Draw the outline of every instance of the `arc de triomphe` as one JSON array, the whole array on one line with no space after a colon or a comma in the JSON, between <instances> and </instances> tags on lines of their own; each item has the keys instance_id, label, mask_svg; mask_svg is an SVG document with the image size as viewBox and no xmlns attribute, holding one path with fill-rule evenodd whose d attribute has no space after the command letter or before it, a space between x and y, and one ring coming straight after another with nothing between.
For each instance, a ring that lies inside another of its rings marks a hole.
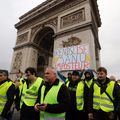
<instances>
[{"instance_id":1,"label":"arc de triomphe","mask_svg":"<svg viewBox=\"0 0 120 120\"><path fill-rule=\"evenodd\" d=\"M98 33L98 29L101 25L101 21L98 8L97 1L98 0L47 0L23 15L19 18L20 20L15 26L17 30L17 37L16 44L14 48L14 52L11 67L11 73L15 73L19 70L23 71L29 66L37 68L37 69L41 75L44 70L45 66L51 66L54 64L53 61L53 56L54 58L53 52L59 48L69 47L71 46L87 44L89 45L90 57L91 58L90 63L90 68L96 69L100 64L100 57L99 52L101 48L99 42Z\"/></svg>"}]
</instances>

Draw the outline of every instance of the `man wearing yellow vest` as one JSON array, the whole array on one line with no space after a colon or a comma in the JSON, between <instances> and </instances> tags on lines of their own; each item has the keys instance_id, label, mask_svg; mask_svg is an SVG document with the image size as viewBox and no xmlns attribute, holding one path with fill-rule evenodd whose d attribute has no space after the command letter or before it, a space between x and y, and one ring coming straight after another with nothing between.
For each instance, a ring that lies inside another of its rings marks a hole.
<instances>
[{"instance_id":1,"label":"man wearing yellow vest","mask_svg":"<svg viewBox=\"0 0 120 120\"><path fill-rule=\"evenodd\" d=\"M98 120L114 120L114 113L120 110L120 88L116 82L112 81L108 78L107 77L107 72L106 68L102 67L99 67L101 68L98 68L97 73L97 80L95 80L94 84L90 91L89 102L89 115L88 113L89 120L93 120L91 119Z\"/></svg>"},{"instance_id":2,"label":"man wearing yellow vest","mask_svg":"<svg viewBox=\"0 0 120 120\"><path fill-rule=\"evenodd\" d=\"M72 72L72 76L71 80L66 83L66 85L68 88L70 95L70 99L71 97L70 102L70 108L66 113L66 119L64 120L86 120L85 117L86 117L84 113L84 84L82 80L81 81L81 76L82 72L80 73L79 71L75 70Z\"/></svg>"},{"instance_id":3,"label":"man wearing yellow vest","mask_svg":"<svg viewBox=\"0 0 120 120\"><path fill-rule=\"evenodd\" d=\"M0 70L0 120L11 120L11 116L12 118L11 113L11 111L10 110L14 100L15 90L15 86L12 81L8 78L8 71L6 70Z\"/></svg>"},{"instance_id":4,"label":"man wearing yellow vest","mask_svg":"<svg viewBox=\"0 0 120 120\"><path fill-rule=\"evenodd\" d=\"M20 112L20 120L39 120L39 112L37 112L34 110L34 106L36 102L38 95L38 93L42 84L43 80L42 78L38 77L37 78L37 74L35 68L31 67L30 67L26 69L25 72L27 79L23 86L21 99L20 104L21 111Z\"/></svg>"},{"instance_id":5,"label":"man wearing yellow vest","mask_svg":"<svg viewBox=\"0 0 120 120\"><path fill-rule=\"evenodd\" d=\"M78 111L81 106L81 104L83 104L84 118L84 120L88 120L88 108L89 110L88 105L88 101L90 89L92 86L94 82L94 76L93 72L95 72L91 69L85 69L87 70L83 70L84 75L84 79L78 84L77 91L77 105ZM81 96L83 96L83 102L82 100L83 103L80 102L82 98ZM83 94L82 92L83 90Z\"/></svg>"},{"instance_id":6,"label":"man wearing yellow vest","mask_svg":"<svg viewBox=\"0 0 120 120\"><path fill-rule=\"evenodd\" d=\"M55 72L54 68L47 68L45 71L45 84L42 86L41 91L41 98L40 102L35 105L35 110L39 111L40 109L40 120L64 120L65 118L65 112L69 109L69 105L70 99L69 93L67 88L63 82L58 79L57 80L56 71ZM42 104L39 104L40 103Z\"/></svg>"}]
</instances>

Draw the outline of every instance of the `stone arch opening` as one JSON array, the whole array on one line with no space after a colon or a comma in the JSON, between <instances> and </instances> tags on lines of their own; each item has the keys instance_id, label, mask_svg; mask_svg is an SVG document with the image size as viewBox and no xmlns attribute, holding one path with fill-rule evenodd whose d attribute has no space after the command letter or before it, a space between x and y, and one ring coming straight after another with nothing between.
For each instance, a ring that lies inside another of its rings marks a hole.
<instances>
[{"instance_id":1,"label":"stone arch opening","mask_svg":"<svg viewBox=\"0 0 120 120\"><path fill-rule=\"evenodd\" d=\"M53 51L54 45L54 36L53 38L54 34L54 30L52 28L48 27L44 27L43 29L39 31L35 37L34 41L35 45L36 43L38 47L38 52L37 67L38 75L42 76L44 71L47 66L52 66Z\"/></svg>"}]
</instances>

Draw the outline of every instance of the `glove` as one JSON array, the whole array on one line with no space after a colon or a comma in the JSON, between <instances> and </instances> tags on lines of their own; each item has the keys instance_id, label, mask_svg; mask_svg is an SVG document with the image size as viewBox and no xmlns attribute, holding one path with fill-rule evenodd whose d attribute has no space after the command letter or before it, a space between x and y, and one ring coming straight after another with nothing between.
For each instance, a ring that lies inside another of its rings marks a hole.
<instances>
[{"instance_id":1,"label":"glove","mask_svg":"<svg viewBox=\"0 0 120 120\"><path fill-rule=\"evenodd\" d=\"M88 113L88 120L94 120L93 113Z\"/></svg>"},{"instance_id":2,"label":"glove","mask_svg":"<svg viewBox=\"0 0 120 120\"><path fill-rule=\"evenodd\" d=\"M108 115L109 119L113 120L114 118L114 113L112 112L108 112Z\"/></svg>"}]
</instances>

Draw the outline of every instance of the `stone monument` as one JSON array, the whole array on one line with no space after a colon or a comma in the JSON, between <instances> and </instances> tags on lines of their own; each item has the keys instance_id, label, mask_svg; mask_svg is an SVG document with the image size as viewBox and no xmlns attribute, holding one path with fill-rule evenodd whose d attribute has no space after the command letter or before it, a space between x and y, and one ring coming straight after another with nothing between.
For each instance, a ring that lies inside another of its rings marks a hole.
<instances>
[{"instance_id":1,"label":"stone monument","mask_svg":"<svg viewBox=\"0 0 120 120\"><path fill-rule=\"evenodd\" d=\"M89 67L93 69L96 69L100 64L100 53L99 53L101 48L100 46L98 34L98 29L101 25L101 21L98 8L97 1L98 0L47 0L23 15L19 18L20 20L16 25L15 23L15 27L17 30L17 37L16 44L14 48L14 52L11 67L11 75L12 75L19 70L24 71L28 67L35 67L41 76L46 66L54 66L54 59L53 61L55 51L60 48L69 48L73 46L78 46L78 45L82 46L87 44L89 47L89 54L90 60Z\"/></svg>"}]
</instances>

